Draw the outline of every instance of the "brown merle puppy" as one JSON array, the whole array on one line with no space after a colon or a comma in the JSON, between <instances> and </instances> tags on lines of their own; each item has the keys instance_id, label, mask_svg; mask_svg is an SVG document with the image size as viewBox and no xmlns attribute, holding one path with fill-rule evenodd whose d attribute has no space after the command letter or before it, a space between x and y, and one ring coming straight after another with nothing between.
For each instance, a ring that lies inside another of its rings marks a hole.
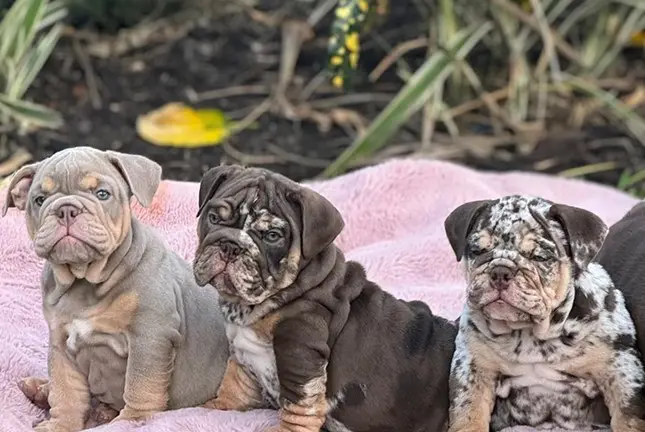
<instances>
[{"instance_id":1,"label":"brown merle puppy","mask_svg":"<svg viewBox=\"0 0 645 432\"><path fill-rule=\"evenodd\" d=\"M364 269L356 262L346 262L342 253L332 243L345 225L338 211L322 196L279 175L260 169L225 166L209 170L201 182L198 230L199 244L194 264L195 277L200 285L212 284L219 292L231 350L227 371L217 397L207 406L228 410L245 410L264 407L280 408L280 425L273 431L298 432L319 431L323 426L332 431L377 431L438 432L444 428L448 407L448 378L457 327L444 319L435 317L424 303L399 301L367 280Z\"/></svg>"},{"instance_id":2,"label":"brown merle puppy","mask_svg":"<svg viewBox=\"0 0 645 432\"><path fill-rule=\"evenodd\" d=\"M623 297L601 266L591 262L600 248L607 231L603 221L588 211L531 197L509 196L502 199L467 203L456 209L445 222L448 237L458 259L464 258L467 282L467 304L461 317L450 381L450 432L469 432L496 431L515 425L555 425L568 429L588 428L609 423L614 431L626 432L645 431L645 373L636 347L634 326L625 306Z\"/></svg>"}]
</instances>

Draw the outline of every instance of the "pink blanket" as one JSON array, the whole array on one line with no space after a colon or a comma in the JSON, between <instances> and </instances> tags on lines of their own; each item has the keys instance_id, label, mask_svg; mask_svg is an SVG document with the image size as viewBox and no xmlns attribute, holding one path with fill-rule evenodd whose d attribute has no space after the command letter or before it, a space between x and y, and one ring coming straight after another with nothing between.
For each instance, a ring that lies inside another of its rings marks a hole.
<instances>
[{"instance_id":1,"label":"pink blanket","mask_svg":"<svg viewBox=\"0 0 645 432\"><path fill-rule=\"evenodd\" d=\"M364 264L370 277L384 288L404 299L421 299L430 304L434 312L452 318L458 316L463 301L464 283L443 230L443 220L453 208L466 201L517 193L537 195L585 208L598 214L609 224L618 220L637 200L615 190L592 184L531 174L483 174L452 164L430 161L399 160L359 171L334 180L310 184L339 208L346 221L346 229L336 242L349 258ZM0 223L0 432L19 432L31 430L32 424L44 417L44 413L29 403L15 385L17 380L30 375L46 376L47 329L41 310L41 297L38 282L42 262L34 256L25 228L22 215L14 209ZM134 208L140 219L156 228L171 247L188 260L192 259L195 246L195 218L198 186L194 184L164 181L149 209ZM248 413L222 412L194 408L159 414L145 424L118 423L98 428L103 432L149 431L153 432L192 431L229 432L261 432L276 421L275 412L257 411ZM532 430L528 428L516 428L515 432Z\"/></svg>"}]
</instances>

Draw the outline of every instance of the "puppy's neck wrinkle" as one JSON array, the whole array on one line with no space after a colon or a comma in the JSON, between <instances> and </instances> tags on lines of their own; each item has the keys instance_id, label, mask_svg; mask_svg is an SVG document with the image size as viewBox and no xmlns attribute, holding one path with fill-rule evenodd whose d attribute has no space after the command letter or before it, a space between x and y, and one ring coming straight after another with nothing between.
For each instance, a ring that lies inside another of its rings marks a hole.
<instances>
[{"instance_id":1,"label":"puppy's neck wrinkle","mask_svg":"<svg viewBox=\"0 0 645 432\"><path fill-rule=\"evenodd\" d=\"M145 240L141 235L142 225L132 216L131 227L124 240L111 255L101 260L90 263L81 278L75 276L69 265L50 265L57 285L47 296L47 303L54 306L60 299L73 285L77 280L85 280L95 287L97 297L103 297L115 286L131 273L135 269L142 258L146 247Z\"/></svg>"}]
</instances>

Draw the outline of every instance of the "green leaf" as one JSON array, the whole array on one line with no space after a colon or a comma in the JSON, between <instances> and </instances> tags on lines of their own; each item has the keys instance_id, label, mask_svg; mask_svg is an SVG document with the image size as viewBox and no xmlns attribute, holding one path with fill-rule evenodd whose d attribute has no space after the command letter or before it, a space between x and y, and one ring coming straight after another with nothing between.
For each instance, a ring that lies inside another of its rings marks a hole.
<instances>
[{"instance_id":1,"label":"green leaf","mask_svg":"<svg viewBox=\"0 0 645 432\"><path fill-rule=\"evenodd\" d=\"M39 23L45 9L46 0L17 0L14 4L0 24L0 37L3 41L0 45L0 60L9 57L16 59L21 57L31 44L37 32Z\"/></svg>"},{"instance_id":2,"label":"green leaf","mask_svg":"<svg viewBox=\"0 0 645 432\"><path fill-rule=\"evenodd\" d=\"M447 48L448 52L441 51L433 54L426 61L414 74L397 95L372 123L364 135L360 137L347 149L324 171L323 176L330 177L340 174L356 159L367 156L382 148L398 129L407 121L414 112L411 107L418 111L434 92L429 90L437 87L437 83L446 79L453 69L455 62L464 58L492 28L492 24L487 22L475 30L463 30L455 34L453 41Z\"/></svg>"},{"instance_id":3,"label":"green leaf","mask_svg":"<svg viewBox=\"0 0 645 432\"><path fill-rule=\"evenodd\" d=\"M68 12L66 5L60 1L52 1L47 4L41 20L38 25L37 31L41 31L49 27L54 24L59 22L67 16Z\"/></svg>"},{"instance_id":4,"label":"green leaf","mask_svg":"<svg viewBox=\"0 0 645 432\"><path fill-rule=\"evenodd\" d=\"M44 37L38 41L36 47L26 53L19 65L15 80L10 82L10 86L7 90L7 93L10 98L17 99L21 98L30 86L46 62L56 45L60 37L62 30L62 26L58 25L51 28L49 32Z\"/></svg>"},{"instance_id":5,"label":"green leaf","mask_svg":"<svg viewBox=\"0 0 645 432\"><path fill-rule=\"evenodd\" d=\"M18 121L29 124L45 127L55 128L61 126L63 122L61 115L57 112L41 105L36 104L29 102L17 100L12 100L8 98L4 94L0 94L0 111Z\"/></svg>"}]
</instances>

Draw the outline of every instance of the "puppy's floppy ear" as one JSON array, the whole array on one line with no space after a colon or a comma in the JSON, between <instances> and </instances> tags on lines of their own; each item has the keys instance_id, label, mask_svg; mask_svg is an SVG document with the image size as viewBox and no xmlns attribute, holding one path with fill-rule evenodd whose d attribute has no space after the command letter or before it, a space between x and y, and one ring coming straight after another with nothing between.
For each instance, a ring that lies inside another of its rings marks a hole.
<instances>
[{"instance_id":1,"label":"puppy's floppy ear","mask_svg":"<svg viewBox=\"0 0 645 432\"><path fill-rule=\"evenodd\" d=\"M107 158L118 169L128 185L131 193L143 207L149 207L161 181L162 168L159 164L143 156L137 155L127 154L111 151L106 151Z\"/></svg>"},{"instance_id":2,"label":"puppy's floppy ear","mask_svg":"<svg viewBox=\"0 0 645 432\"><path fill-rule=\"evenodd\" d=\"M491 204L492 200L481 200L466 203L461 205L451 212L444 222L444 226L447 237L458 261L460 261L465 252L467 237L474 225L477 219L486 208Z\"/></svg>"},{"instance_id":3,"label":"puppy's floppy ear","mask_svg":"<svg viewBox=\"0 0 645 432\"><path fill-rule=\"evenodd\" d=\"M568 251L571 257L580 270L584 270L587 266L595 257L598 253L604 241L608 231L606 224L595 214L583 209L562 204L553 204L547 213L547 217L557 221L562 226L568 241Z\"/></svg>"},{"instance_id":4,"label":"puppy's floppy ear","mask_svg":"<svg viewBox=\"0 0 645 432\"><path fill-rule=\"evenodd\" d=\"M299 187L288 195L290 200L300 207L302 232L301 231L302 254L305 259L311 259L321 252L334 241L344 228L345 223L338 209L325 198L313 190L303 187Z\"/></svg>"},{"instance_id":5,"label":"puppy's floppy ear","mask_svg":"<svg viewBox=\"0 0 645 432\"><path fill-rule=\"evenodd\" d=\"M232 174L243 169L240 165L222 165L220 166L211 168L205 173L200 182L199 197L199 203L198 201L199 208L196 217L200 216L205 206L208 202L215 194L217 190L226 180Z\"/></svg>"},{"instance_id":6,"label":"puppy's floppy ear","mask_svg":"<svg viewBox=\"0 0 645 432\"><path fill-rule=\"evenodd\" d=\"M15 207L20 210L24 210L26 206L28 193L30 188L39 163L22 166L13 176L7 188L5 200L2 209L2 216L4 217L10 207Z\"/></svg>"}]
</instances>

